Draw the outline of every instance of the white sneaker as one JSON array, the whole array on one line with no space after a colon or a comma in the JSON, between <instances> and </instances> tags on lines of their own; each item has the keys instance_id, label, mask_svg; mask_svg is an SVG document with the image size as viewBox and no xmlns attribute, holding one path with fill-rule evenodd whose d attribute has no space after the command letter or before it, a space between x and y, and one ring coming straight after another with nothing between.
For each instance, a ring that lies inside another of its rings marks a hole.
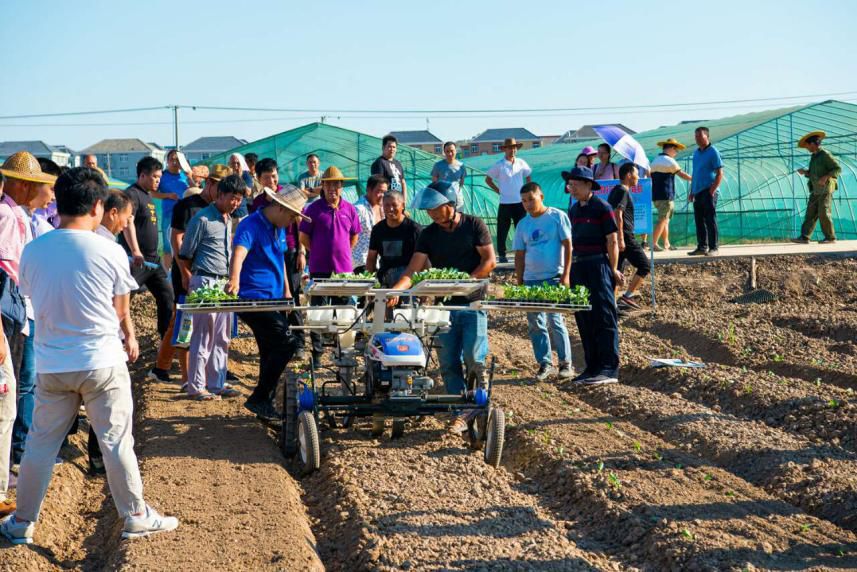
<instances>
[{"instance_id":1,"label":"white sneaker","mask_svg":"<svg viewBox=\"0 0 857 572\"><path fill-rule=\"evenodd\" d=\"M30 522L26 524L19 522L15 519L14 513L0 521L0 533L12 543L16 545L33 543L34 523Z\"/></svg>"},{"instance_id":2,"label":"white sneaker","mask_svg":"<svg viewBox=\"0 0 857 572\"><path fill-rule=\"evenodd\" d=\"M175 530L179 524L178 520L174 517L163 517L148 505L146 505L146 514L143 516L130 516L126 517L122 537L126 539L141 538L157 533Z\"/></svg>"}]
</instances>

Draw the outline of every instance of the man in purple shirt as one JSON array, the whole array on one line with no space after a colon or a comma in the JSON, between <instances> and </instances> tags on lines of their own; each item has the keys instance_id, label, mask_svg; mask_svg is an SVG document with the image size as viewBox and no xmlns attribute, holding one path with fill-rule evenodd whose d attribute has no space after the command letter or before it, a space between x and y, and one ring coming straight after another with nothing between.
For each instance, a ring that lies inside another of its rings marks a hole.
<instances>
[{"instance_id":1,"label":"man in purple shirt","mask_svg":"<svg viewBox=\"0 0 857 572\"><path fill-rule=\"evenodd\" d=\"M356 208L341 197L343 184L347 180L336 166L331 166L321 175L323 200L318 200L307 206L304 213L312 221L302 220L299 229L299 242L308 253L308 263L311 278L328 278L334 273L350 273L352 269L351 251L357 242L361 228ZM317 364L321 358L322 340L319 334L311 333L313 361ZM326 300L321 297L312 297L311 304L320 305L330 303L347 303L343 300Z\"/></svg>"}]
</instances>

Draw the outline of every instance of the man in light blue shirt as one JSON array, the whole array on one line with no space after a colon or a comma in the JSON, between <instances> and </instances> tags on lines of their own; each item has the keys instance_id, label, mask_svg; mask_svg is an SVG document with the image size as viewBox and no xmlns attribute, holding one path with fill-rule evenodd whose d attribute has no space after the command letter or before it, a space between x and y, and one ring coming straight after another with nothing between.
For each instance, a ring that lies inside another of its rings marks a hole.
<instances>
[{"instance_id":1,"label":"man in light blue shirt","mask_svg":"<svg viewBox=\"0 0 857 572\"><path fill-rule=\"evenodd\" d=\"M466 175L466 166L456 159L456 148L455 143L451 141L447 141L443 146L443 153L445 158L435 163L431 172L432 182L443 181L451 183L458 183L459 189L463 189Z\"/></svg>"},{"instance_id":2,"label":"man in light blue shirt","mask_svg":"<svg viewBox=\"0 0 857 572\"><path fill-rule=\"evenodd\" d=\"M691 187L688 200L693 202L694 215L697 237L697 248L687 254L694 256L715 256L718 252L718 229L716 219L716 206L718 198L718 191L723 175L723 163L718 150L710 143L708 127L700 126L695 131L695 138L698 148L694 153Z\"/></svg>"},{"instance_id":3,"label":"man in light blue shirt","mask_svg":"<svg viewBox=\"0 0 857 572\"><path fill-rule=\"evenodd\" d=\"M516 280L518 284L531 285L547 284L569 286L571 261L571 224L567 215L559 210L545 205L543 191L537 183L529 182L522 186L520 193L522 205L528 214L517 225L514 240ZM562 315L557 313L531 312L527 314L528 331L539 368L536 379L542 382L558 372L552 365L552 344L558 354L559 368L558 375L560 379L571 379L574 374L571 364L571 348L567 330Z\"/></svg>"}]
</instances>

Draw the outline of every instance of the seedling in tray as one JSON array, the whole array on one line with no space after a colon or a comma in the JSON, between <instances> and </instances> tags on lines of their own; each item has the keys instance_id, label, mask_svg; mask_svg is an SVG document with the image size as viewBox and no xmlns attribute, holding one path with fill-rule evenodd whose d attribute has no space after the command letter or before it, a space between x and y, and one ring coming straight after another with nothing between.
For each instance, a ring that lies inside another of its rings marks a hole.
<instances>
[{"instance_id":1,"label":"seedling in tray","mask_svg":"<svg viewBox=\"0 0 857 572\"><path fill-rule=\"evenodd\" d=\"M219 283L212 286L203 286L195 290L187 296L186 303L191 304L219 302L237 300L237 296L226 293L223 289L223 284Z\"/></svg>"},{"instance_id":2,"label":"seedling in tray","mask_svg":"<svg viewBox=\"0 0 857 572\"><path fill-rule=\"evenodd\" d=\"M570 288L559 285L542 284L537 286L530 286L508 285L504 286L504 296L503 300L540 303L577 305L589 305L589 292L587 288L580 285Z\"/></svg>"},{"instance_id":3,"label":"seedling in tray","mask_svg":"<svg viewBox=\"0 0 857 572\"><path fill-rule=\"evenodd\" d=\"M377 281L375 273L365 272L361 273L335 273L331 275L330 280L355 281L362 282L373 281L376 287L380 285Z\"/></svg>"},{"instance_id":4,"label":"seedling in tray","mask_svg":"<svg viewBox=\"0 0 857 572\"><path fill-rule=\"evenodd\" d=\"M428 270L414 273L412 277L412 285L415 285L425 280L468 280L472 277L467 273L455 269L443 268L433 268Z\"/></svg>"}]
</instances>

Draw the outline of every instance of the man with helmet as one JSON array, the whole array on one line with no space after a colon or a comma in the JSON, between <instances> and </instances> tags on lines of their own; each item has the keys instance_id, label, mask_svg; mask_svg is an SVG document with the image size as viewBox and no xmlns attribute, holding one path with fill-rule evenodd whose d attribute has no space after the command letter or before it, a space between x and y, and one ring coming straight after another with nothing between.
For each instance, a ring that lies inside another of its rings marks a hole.
<instances>
[{"instance_id":1,"label":"man with helmet","mask_svg":"<svg viewBox=\"0 0 857 572\"><path fill-rule=\"evenodd\" d=\"M453 185L445 181L437 181L422 190L412 203L415 208L425 210L433 222L421 232L412 257L402 276L394 285L393 289L405 289L411 287L413 274L429 267L450 268L469 273L474 278L487 278L497 264L491 236L486 224L478 217L457 211L457 193ZM467 310L455 310L450 313L450 329L438 337L441 346L438 350L440 368L447 394L459 394L466 389L465 374L481 379L484 372L484 363L488 352L487 317L485 311ZM463 415L455 419L450 428L451 433L462 434L467 430L467 418ZM461 297L451 297L450 305L463 305L469 302ZM466 372L462 372L462 355Z\"/></svg>"}]
</instances>

